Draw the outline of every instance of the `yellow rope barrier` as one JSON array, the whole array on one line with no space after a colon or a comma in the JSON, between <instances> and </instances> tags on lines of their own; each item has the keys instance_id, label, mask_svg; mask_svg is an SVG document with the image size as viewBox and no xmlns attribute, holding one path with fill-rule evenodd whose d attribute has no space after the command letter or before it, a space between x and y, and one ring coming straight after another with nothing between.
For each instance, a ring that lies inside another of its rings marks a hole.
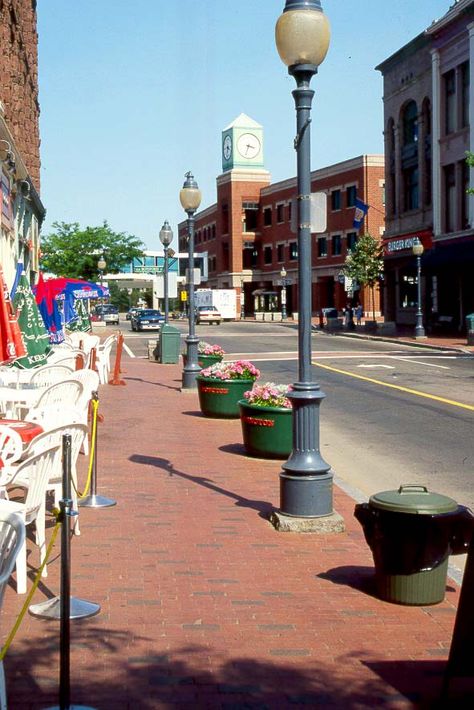
<instances>
[{"instance_id":1,"label":"yellow rope barrier","mask_svg":"<svg viewBox=\"0 0 474 710\"><path fill-rule=\"evenodd\" d=\"M0 662L2 662L19 628L25 614L30 604L32 598L39 584L43 570L47 563L56 539L61 523L62 523L60 511L56 509L53 512L56 518L56 524L53 530L52 536L47 548L45 557L38 570L31 589L28 595L17 619L3 647L0 652Z\"/></svg>"},{"instance_id":2,"label":"yellow rope barrier","mask_svg":"<svg viewBox=\"0 0 474 710\"><path fill-rule=\"evenodd\" d=\"M93 465L95 454L96 433L99 401L98 399L93 399L92 402L93 412L93 416L91 436L91 442L89 463L89 467L85 489L82 493L79 492L73 479L71 478L72 485L76 494L79 499L86 497L89 491L92 478Z\"/></svg>"}]
</instances>

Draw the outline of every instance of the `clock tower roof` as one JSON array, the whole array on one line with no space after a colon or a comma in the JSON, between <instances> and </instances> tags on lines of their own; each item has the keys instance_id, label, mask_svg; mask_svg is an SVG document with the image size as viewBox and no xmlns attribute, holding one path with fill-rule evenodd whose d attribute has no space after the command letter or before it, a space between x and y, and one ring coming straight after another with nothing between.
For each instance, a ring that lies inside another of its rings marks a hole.
<instances>
[{"instance_id":1,"label":"clock tower roof","mask_svg":"<svg viewBox=\"0 0 474 710\"><path fill-rule=\"evenodd\" d=\"M237 117L227 126L222 130L226 131L233 128L244 128L248 129L257 128L262 128L261 124L258 123L254 120L244 113L242 113Z\"/></svg>"}]
</instances>

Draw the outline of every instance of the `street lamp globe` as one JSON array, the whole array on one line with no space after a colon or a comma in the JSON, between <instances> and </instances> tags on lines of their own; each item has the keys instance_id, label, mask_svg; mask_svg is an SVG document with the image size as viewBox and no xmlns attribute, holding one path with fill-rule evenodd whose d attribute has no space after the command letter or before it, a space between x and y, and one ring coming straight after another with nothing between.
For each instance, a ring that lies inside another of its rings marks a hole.
<instances>
[{"instance_id":1,"label":"street lamp globe","mask_svg":"<svg viewBox=\"0 0 474 710\"><path fill-rule=\"evenodd\" d=\"M173 238L173 233L168 221L166 219L160 231L159 236L161 243L166 249L170 244Z\"/></svg>"},{"instance_id":2,"label":"street lamp globe","mask_svg":"<svg viewBox=\"0 0 474 710\"><path fill-rule=\"evenodd\" d=\"M186 179L180 192L180 201L183 208L187 213L197 210L201 202L201 192L191 172L185 174Z\"/></svg>"},{"instance_id":3,"label":"street lamp globe","mask_svg":"<svg viewBox=\"0 0 474 710\"><path fill-rule=\"evenodd\" d=\"M328 19L322 10L320 0L286 0L286 4L283 12L276 23L275 34L276 46L281 59L288 67L307 64L317 67L321 64L327 54L330 38L330 27Z\"/></svg>"},{"instance_id":4,"label":"street lamp globe","mask_svg":"<svg viewBox=\"0 0 474 710\"><path fill-rule=\"evenodd\" d=\"M418 257L421 257L424 252L424 248L423 245L419 239L418 239L414 241L414 243L412 249L413 254Z\"/></svg>"},{"instance_id":5,"label":"street lamp globe","mask_svg":"<svg viewBox=\"0 0 474 710\"><path fill-rule=\"evenodd\" d=\"M283 266L280 272L280 275L282 279L285 279L287 275L287 272L285 268Z\"/></svg>"},{"instance_id":6,"label":"street lamp globe","mask_svg":"<svg viewBox=\"0 0 474 710\"><path fill-rule=\"evenodd\" d=\"M97 264L99 271L104 271L107 265L105 260L102 255L98 261Z\"/></svg>"}]
</instances>

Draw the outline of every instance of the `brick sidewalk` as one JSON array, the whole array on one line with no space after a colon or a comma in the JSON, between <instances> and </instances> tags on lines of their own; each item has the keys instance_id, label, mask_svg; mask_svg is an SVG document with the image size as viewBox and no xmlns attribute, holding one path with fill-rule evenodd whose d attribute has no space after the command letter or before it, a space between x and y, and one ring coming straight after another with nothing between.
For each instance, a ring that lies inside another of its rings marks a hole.
<instances>
[{"instance_id":1,"label":"brick sidewalk","mask_svg":"<svg viewBox=\"0 0 474 710\"><path fill-rule=\"evenodd\" d=\"M431 707L439 692L450 643L459 591L449 579L445 601L433 607L402 607L382 602L374 596L372 557L353 514L354 502L335 487L335 509L345 517L347 532L333 536L295 535L275 532L266 519L279 497L279 462L244 457L239 420L207 420L200 415L196 393L180 393L181 367L127 358L124 364L126 387L101 387L100 410L106 418L99 430L99 493L117 499L117 507L81 510L81 536L72 540L72 595L102 604L99 616L71 623L71 702L103 710L173 708L391 708ZM58 623L27 616L5 660L10 709L37 709L58 704ZM10 629L25 599L10 587L6 592L2 616L2 640ZM56 558L35 596L35 603L59 593L59 564ZM30 543L31 557L36 564L36 551Z\"/></svg>"}]
</instances>

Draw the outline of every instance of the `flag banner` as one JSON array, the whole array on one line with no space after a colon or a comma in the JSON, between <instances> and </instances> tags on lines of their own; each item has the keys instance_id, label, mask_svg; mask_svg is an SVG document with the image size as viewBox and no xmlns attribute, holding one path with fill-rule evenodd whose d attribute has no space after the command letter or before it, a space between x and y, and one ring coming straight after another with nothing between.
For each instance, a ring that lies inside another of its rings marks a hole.
<instances>
[{"instance_id":1,"label":"flag banner","mask_svg":"<svg viewBox=\"0 0 474 710\"><path fill-rule=\"evenodd\" d=\"M368 205L358 198L355 198L355 210L353 224L353 228L359 229L361 226L368 211L369 207Z\"/></svg>"},{"instance_id":2,"label":"flag banner","mask_svg":"<svg viewBox=\"0 0 474 710\"><path fill-rule=\"evenodd\" d=\"M0 363L8 364L14 360L25 355L26 351L23 341L19 325L13 313L9 292L3 278L3 271L0 264Z\"/></svg>"},{"instance_id":3,"label":"flag banner","mask_svg":"<svg viewBox=\"0 0 474 710\"><path fill-rule=\"evenodd\" d=\"M32 292L31 287L25 273L23 272L17 285L13 305L26 349L26 355L18 359L14 362L14 366L27 369L43 365L47 363L47 355L50 351L49 334L46 328Z\"/></svg>"},{"instance_id":4,"label":"flag banner","mask_svg":"<svg viewBox=\"0 0 474 710\"><path fill-rule=\"evenodd\" d=\"M66 327L69 331L90 332L92 331L92 324L87 309L85 301L83 298L76 298L74 302L74 308L75 316L68 322L66 322Z\"/></svg>"},{"instance_id":5,"label":"flag banner","mask_svg":"<svg viewBox=\"0 0 474 710\"><path fill-rule=\"evenodd\" d=\"M14 298L21 276L24 271L24 266L22 262L18 262L17 265L14 281L10 292L10 298L12 302Z\"/></svg>"}]
</instances>

